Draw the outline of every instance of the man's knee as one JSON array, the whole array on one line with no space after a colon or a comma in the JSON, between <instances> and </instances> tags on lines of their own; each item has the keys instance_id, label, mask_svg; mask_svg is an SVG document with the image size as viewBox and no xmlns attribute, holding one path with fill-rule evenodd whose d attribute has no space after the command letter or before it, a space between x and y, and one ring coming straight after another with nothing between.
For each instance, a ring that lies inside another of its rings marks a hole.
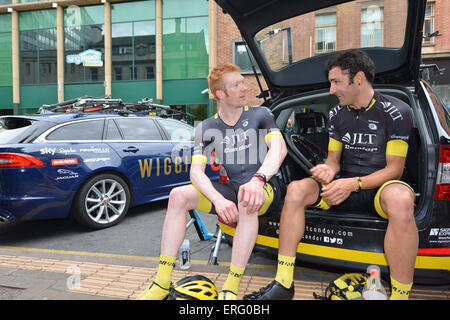
<instances>
[{"instance_id":1,"label":"man's knee","mask_svg":"<svg viewBox=\"0 0 450 320\"><path fill-rule=\"evenodd\" d=\"M194 188L192 193L192 190L190 190L190 186L184 186L180 187L177 187L171 190L170 194L169 195L169 201L168 205L169 207L178 208L182 208L186 210L190 210L195 209L195 205L192 209L191 207L195 204L193 204L196 190Z\"/></svg>"},{"instance_id":2,"label":"man's knee","mask_svg":"<svg viewBox=\"0 0 450 320\"><path fill-rule=\"evenodd\" d=\"M318 196L318 187L316 182L313 179L307 178L305 179L293 181L288 185L287 192L285 197L285 201L294 202L304 206L310 205L316 201Z\"/></svg>"},{"instance_id":3,"label":"man's knee","mask_svg":"<svg viewBox=\"0 0 450 320\"><path fill-rule=\"evenodd\" d=\"M393 219L404 222L408 222L414 219L414 195L412 190L406 186L401 184L391 184L386 187L381 194L380 198L382 207L388 216L389 220L393 220Z\"/></svg>"}]
</instances>

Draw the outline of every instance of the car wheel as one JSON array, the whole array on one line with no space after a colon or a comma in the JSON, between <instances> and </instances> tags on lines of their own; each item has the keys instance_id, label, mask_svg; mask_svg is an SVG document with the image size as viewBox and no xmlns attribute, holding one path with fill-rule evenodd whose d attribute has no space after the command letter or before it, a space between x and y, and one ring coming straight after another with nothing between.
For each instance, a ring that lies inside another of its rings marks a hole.
<instances>
[{"instance_id":1,"label":"car wheel","mask_svg":"<svg viewBox=\"0 0 450 320\"><path fill-rule=\"evenodd\" d=\"M125 181L117 175L111 174L101 174L91 178L85 182L78 192L75 198L72 213L75 220L85 226L95 229L100 229L110 227L120 222L126 214L129 208L131 198L129 188Z\"/></svg>"}]
</instances>

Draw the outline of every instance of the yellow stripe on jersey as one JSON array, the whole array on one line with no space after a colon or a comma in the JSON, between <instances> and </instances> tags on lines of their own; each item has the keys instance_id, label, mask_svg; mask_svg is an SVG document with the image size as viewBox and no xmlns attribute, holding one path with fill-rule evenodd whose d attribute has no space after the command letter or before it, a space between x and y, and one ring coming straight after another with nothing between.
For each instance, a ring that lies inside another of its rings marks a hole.
<instances>
[{"instance_id":1,"label":"yellow stripe on jersey","mask_svg":"<svg viewBox=\"0 0 450 320\"><path fill-rule=\"evenodd\" d=\"M408 143L403 140L391 140L387 142L386 149L386 154L389 155L406 157L408 149Z\"/></svg>"},{"instance_id":2,"label":"yellow stripe on jersey","mask_svg":"<svg viewBox=\"0 0 450 320\"><path fill-rule=\"evenodd\" d=\"M341 151L343 148L343 143L334 139L330 137L329 140L328 150L331 151Z\"/></svg>"},{"instance_id":3,"label":"yellow stripe on jersey","mask_svg":"<svg viewBox=\"0 0 450 320\"><path fill-rule=\"evenodd\" d=\"M268 143L268 141L270 141L273 137L278 136L282 137L282 135L280 131L278 130L274 131L272 131L266 134L265 138L265 142Z\"/></svg>"},{"instance_id":4,"label":"yellow stripe on jersey","mask_svg":"<svg viewBox=\"0 0 450 320\"><path fill-rule=\"evenodd\" d=\"M372 98L372 99L369 105L365 110L365 111L369 111L375 103L376 102L375 98Z\"/></svg>"},{"instance_id":5,"label":"yellow stripe on jersey","mask_svg":"<svg viewBox=\"0 0 450 320\"><path fill-rule=\"evenodd\" d=\"M205 155L201 154L194 154L192 157L192 163L201 163L206 165L207 161L207 157Z\"/></svg>"}]
</instances>

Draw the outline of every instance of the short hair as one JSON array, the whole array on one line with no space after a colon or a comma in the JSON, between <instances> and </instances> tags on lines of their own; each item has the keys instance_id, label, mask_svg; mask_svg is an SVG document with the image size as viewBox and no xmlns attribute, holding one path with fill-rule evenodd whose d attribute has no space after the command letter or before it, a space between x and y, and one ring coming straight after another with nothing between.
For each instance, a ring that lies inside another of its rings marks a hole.
<instances>
[{"instance_id":1,"label":"short hair","mask_svg":"<svg viewBox=\"0 0 450 320\"><path fill-rule=\"evenodd\" d=\"M225 91L224 85L222 77L225 73L237 72L241 71L240 67L231 63L226 63L216 67L211 70L207 78L209 86L210 91L213 95L216 100L217 98L215 93L217 90L221 90Z\"/></svg>"},{"instance_id":2,"label":"short hair","mask_svg":"<svg viewBox=\"0 0 450 320\"><path fill-rule=\"evenodd\" d=\"M375 77L375 65L373 61L364 51L356 49L352 49L335 55L328 59L326 66L326 73L328 77L329 71L335 67L339 67L343 71L348 71L350 84L353 83L354 76L360 71L364 73L366 78L372 85Z\"/></svg>"}]
</instances>

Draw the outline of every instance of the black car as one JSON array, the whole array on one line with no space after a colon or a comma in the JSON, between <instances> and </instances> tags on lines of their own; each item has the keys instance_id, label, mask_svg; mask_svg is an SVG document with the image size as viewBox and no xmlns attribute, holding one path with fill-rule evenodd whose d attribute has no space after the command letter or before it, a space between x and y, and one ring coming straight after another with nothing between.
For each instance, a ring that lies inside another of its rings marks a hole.
<instances>
[{"instance_id":1,"label":"black car","mask_svg":"<svg viewBox=\"0 0 450 320\"><path fill-rule=\"evenodd\" d=\"M450 127L449 112L429 84L421 79L421 47L423 39L423 25L426 0L381 0L377 1L319 0L310 1L270 0L215 0L224 10L233 18L253 55L268 86L268 91L261 94L265 99L265 105L272 110L279 126L283 130L289 153L280 170L280 176L286 187L291 181L310 176L309 169L326 158L328 141L327 123L329 110L339 102L329 92L329 84L325 68L325 61L338 51L359 47L372 58L376 66L375 90L399 98L411 107L414 117L414 124L403 178L414 188L416 195L415 219L419 230L419 248L416 262L415 281L431 283L450 282ZM297 251L300 261L350 270L365 271L368 264L380 265L383 273L388 274L387 263L383 246L387 221L366 212L355 212L337 213L332 210L323 211L311 207L306 210L306 231ZM282 204L280 210L261 216L257 245L276 249L278 244L279 221ZM234 227L221 223L221 230L228 236L234 235ZM287 128L288 121L292 124L292 128Z\"/></svg>"}]
</instances>

